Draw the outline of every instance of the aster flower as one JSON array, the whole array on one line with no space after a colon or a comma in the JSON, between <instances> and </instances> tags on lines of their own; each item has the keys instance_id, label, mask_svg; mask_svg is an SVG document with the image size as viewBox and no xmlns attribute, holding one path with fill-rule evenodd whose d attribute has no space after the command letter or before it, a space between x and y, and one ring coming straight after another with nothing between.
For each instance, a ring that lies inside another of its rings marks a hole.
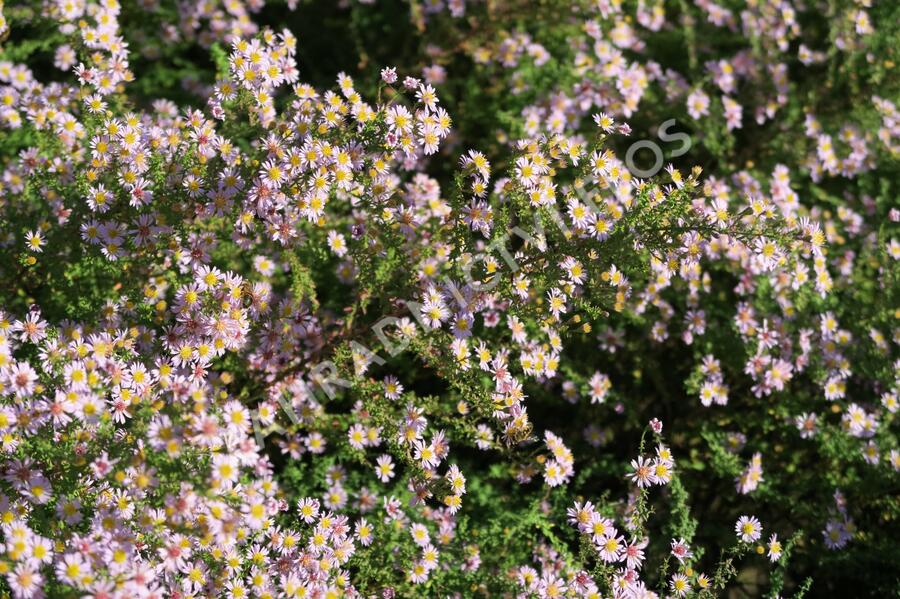
<instances>
[{"instance_id":1,"label":"aster flower","mask_svg":"<svg viewBox=\"0 0 900 599\"><path fill-rule=\"evenodd\" d=\"M749 543L755 542L760 538L762 531L762 527L758 519L753 516L741 516L738 520L735 526L735 530L742 542Z\"/></svg>"}]
</instances>

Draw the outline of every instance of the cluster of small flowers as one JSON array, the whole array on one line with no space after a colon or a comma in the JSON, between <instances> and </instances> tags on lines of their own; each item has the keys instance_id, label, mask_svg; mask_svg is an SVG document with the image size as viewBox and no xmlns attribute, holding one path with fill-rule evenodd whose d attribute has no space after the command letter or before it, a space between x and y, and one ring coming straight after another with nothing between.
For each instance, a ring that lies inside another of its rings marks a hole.
<instances>
[{"instance_id":1,"label":"cluster of small flowers","mask_svg":"<svg viewBox=\"0 0 900 599\"><path fill-rule=\"evenodd\" d=\"M561 438L549 431L546 431L544 437L547 448L554 457L544 462L544 479L548 486L555 487L567 483L570 478L574 475L574 457L572 453L564 444Z\"/></svg>"},{"instance_id":2,"label":"cluster of small flowers","mask_svg":"<svg viewBox=\"0 0 900 599\"><path fill-rule=\"evenodd\" d=\"M900 143L896 140L900 139L900 115L895 104L889 100L877 96L873 96L872 100L882 119L882 127L878 129L877 134L878 138L893 155L900 151Z\"/></svg>"},{"instance_id":3,"label":"cluster of small flowers","mask_svg":"<svg viewBox=\"0 0 900 599\"><path fill-rule=\"evenodd\" d=\"M12 496L0 498L10 564L0 564L16 595L31 596L49 575L90 594L138 591L218 595L354 593L344 568L356 545L372 543L372 526L320 511L318 499L303 499L298 508L309 535L273 524L288 512L260 442L250 437L252 423L279 431L275 444L290 458L323 454L341 438L357 454L399 446L410 467L409 490L419 514L438 527L439 545L449 543L467 486L442 429L426 435L430 417L392 374L378 384L377 403L395 411L378 421L359 400L343 424L323 424L325 409L313 393L315 365L332 342L353 327L304 291L298 252L324 247L338 258L337 279L348 286L377 259L400 255L422 303L403 302L432 341L450 329L445 348L458 375L489 374L494 418L508 447L532 437L524 385L552 386L564 371L563 396L574 401L583 390L594 405L608 403L612 379L596 369L590 378L561 368L564 332L596 289L612 294L614 307L652 322L648 338L662 344L679 325L681 342L704 353L716 316L709 306L715 269L736 273L738 302L733 320L746 354L744 369L757 399L785 392L804 374L812 374L849 435L867 440L862 457L875 466L893 441L877 434L890 418L864 400L842 408L853 366L848 357L855 340L831 312L818 314L807 298L853 285L855 252L828 257L823 246L850 238L866 247L875 231L864 215L844 206L832 212L802 207L785 165L760 178L746 169L704 181L668 166L668 186L638 180L611 149L588 149L580 124L589 113L603 137L631 131L619 118L633 115L653 83L672 100L685 98L689 116L700 121L721 107L727 130L740 129L747 109L761 125L776 118L790 94L786 57L801 34L797 10L791 2L754 3L738 15L707 0L695 2L716 28L739 28L762 45L702 64L704 83L696 85L642 57L646 45L622 3L598 1L574 45L574 69L584 79L572 89L544 91L522 113L526 138L513 141L509 176L493 181L486 155L472 149L460 159L468 202L446 202L438 181L418 171L450 133L450 116L438 105L439 65L426 71L425 82L382 70L386 104L365 103L348 75L338 76L338 92L320 92L300 82L293 34L259 30L249 17L263 2L178 6L185 26L164 25L163 39L227 40L232 45L228 77L215 84L207 113L156 100L151 113L116 114L117 93L132 79L116 1L51 3L47 13L92 54L73 69L81 86L39 83L25 64L0 63L0 118L7 129L29 127L65 149L52 157L33 147L3 165L3 211L10 221L28 223L19 239L11 231L0 242L25 248L28 264L68 257L63 237L75 222L87 249L146 276L141 303L128 296L108 303L97 322L50 325L36 308L20 319L0 317L0 445L9 458L1 467ZM572 246L550 261L547 237L537 226L511 258L519 264L508 274L493 256L483 256L484 280L460 284L443 273L470 273L486 243L442 236L457 227L491 238L500 205L551 216ZM630 218L639 210L663 208L698 190L686 213L710 226L672 234L670 250L648 257L650 277L612 264L594 269L598 244L627 231L637 253L652 245ZM855 177L875 167L876 147L861 126L851 123L828 134L812 113L806 113L807 134L816 147L805 164L814 182L828 176ZM613 586L616 596L654 596L638 578L646 539L629 542L588 503L569 514L607 564L620 564ZM520 66L541 68L551 58L545 46L519 33L475 50L476 62L509 70L514 95L529 88ZM552 549L540 549L541 574L526 566L518 571L521 587L540 596L599 594L589 575L569 569ZM420 551L407 574L411 583L424 583L439 564L426 524L412 522L395 497L383 498L387 520L407 527ZM330 467L322 503L327 510L373 510L378 497L366 488L351 489L342 467ZM551 488L571 482L575 458L560 435L544 431L543 480ZM673 480L672 452L660 443L654 457L631 460L636 491ZM729 392L720 360L707 352L701 363L700 402L706 407L728 405ZM216 370L230 355L240 355L263 396L253 411L229 390L235 376ZM880 144L895 152L899 126L895 104L878 97ZM837 498L838 516L825 527L826 544L840 549L854 534L843 500ZM40 460L36 446L43 436L71 446L77 458L71 467ZM838 47L858 47L872 30L865 10L857 9ZM638 4L637 22L651 32L664 27L665 7L657 1ZM758 451L735 482L738 493L752 493L763 479ZM669 589L678 596L709 585L707 576L673 573ZM385 485L396 477L394 457L381 452L374 465L374 476ZM352 348L353 373L362 378L378 358L364 348ZM246 115L256 138L240 144L223 133ZM793 242L738 233L778 222ZM884 356L900 339L872 327L867 339ZM743 517L736 530L746 544L762 537L758 519ZM805 412L793 417L802 438L815 438L818 416ZM478 421L474 444L483 451L494 447L494 429ZM39 520L51 502L65 525L50 532ZM883 409L895 413L900 378L880 397ZM693 556L687 540L675 539L671 553L681 564ZM56 49L56 64L69 70L76 62L70 45ZM469 545L461 569L479 568L478 547ZM417 326L407 317L396 322L403 339L415 337ZM531 462L514 471L523 485L539 474ZM733 98L739 86L760 85L743 106ZM799 45L803 64L823 61L823 53ZM623 345L613 330L600 344L608 351ZM736 453L748 442L743 432L728 436ZM604 434L592 423L584 433L599 445ZM243 255L253 256L251 274L238 274ZM768 545L773 562L782 553L775 535ZM464 15L465 3L449 1L451 16ZM445 507L434 510L425 502L437 492ZM279 407L292 419L289 426L276 426ZM431 16L445 8L440 0L423 8ZM887 254L899 259L900 243L890 240ZM900 470L900 451L890 448L890 463ZM235 264L227 272L212 266L215 259ZM399 234L388 252L382 239ZM849 150L835 150L835 135Z\"/></svg>"},{"instance_id":4,"label":"cluster of small flowers","mask_svg":"<svg viewBox=\"0 0 900 599\"><path fill-rule=\"evenodd\" d=\"M274 423L277 403L285 398L308 422L321 410L302 375L275 377L322 347L322 325L306 304L272 290L279 263L259 253L252 263L263 280L254 282L210 265L221 240L213 229L189 225L236 216L232 239L245 250L259 244L253 224L281 245L298 242L299 222L323 222L325 203L333 191L357 197L374 188L383 200L398 185L389 168L398 159L411 169L420 155L433 152L450 127L431 87L409 78L405 83L422 104L413 114L400 104L375 110L361 100L346 76L339 80L344 99L328 92L323 99L308 86L296 86L296 98L286 114L278 114L272 99L279 85L297 81L293 36L266 32L260 41L234 41L230 80L219 82L209 104L213 118L222 120L244 107L271 134L261 139L252 158L218 132L215 122L196 110L181 116L171 102L156 101L153 114L127 114L123 120L109 111L107 98L131 79L125 46L117 31L118 5L108 2L106 8L87 11L98 26L80 25L83 43L106 54L74 69L83 88L37 83L25 65L2 65L3 123L13 129L26 123L54 135L69 150L50 160L30 149L4 167L5 194L22 194L25 180L39 172L52 172L59 186L40 190L56 216L25 235L26 249L35 256L61 251L54 237L75 218L86 244L113 262L163 256L143 287L143 299L165 327L146 327L129 298L108 304L99 327L69 321L53 328L34 310L20 320L0 318L0 392L11 402L2 408L3 448L7 454L50 431L57 442L72 444L77 458L70 471L79 484L60 486L63 469L28 458L4 461L3 474L19 497L4 500L4 537L16 543L3 572L17 597L36 594L51 570L60 582L99 596L112 591L171 594L294 596L299 593L353 592L346 574L338 570L355 551L346 516L306 514L302 519L315 527L308 537L274 525L274 518L286 510L261 447L249 436L254 418L264 426ZM235 377L210 367L228 352L244 352L251 370L265 373L273 383L254 415L225 390ZM422 439L421 412L409 408L405 428L417 462L432 474L449 451L440 431L427 445ZM466 480L454 464L446 471L445 521L460 508ZM33 507L53 504L66 525L40 536ZM335 471L323 500L328 509L343 509L348 494ZM76 172L84 173L83 206L72 206L59 189L76 188ZM303 451L322 453L325 438L313 430L299 444ZM362 128L376 120L385 123L376 142L363 139ZM371 542L371 526L358 522L356 536L365 545ZM378 427L367 428L363 446L379 446ZM371 169L374 182L366 188L353 177ZM61 28L87 13L60 13ZM433 569L437 553L426 548L421 562ZM189 282L173 285L169 270L188 276ZM332 231L331 248L340 255L339 233ZM374 495L361 490L360 506L374 502ZM281 439L284 450L294 452L292 439ZM347 132L348 145L330 142ZM185 537L183 529L207 531Z\"/></svg>"},{"instance_id":5,"label":"cluster of small flowers","mask_svg":"<svg viewBox=\"0 0 900 599\"><path fill-rule=\"evenodd\" d=\"M640 488L644 488L654 485L666 485L671 481L674 471L674 459L669 448L660 443L656 448L656 457L647 459L642 455L631 461L632 473L627 477Z\"/></svg>"},{"instance_id":6,"label":"cluster of small flowers","mask_svg":"<svg viewBox=\"0 0 900 599\"><path fill-rule=\"evenodd\" d=\"M699 393L701 402L703 406L708 407L714 403L721 406L727 405L728 401L728 386L724 384L724 379L720 363L713 355L706 355L702 361L701 371L705 378Z\"/></svg>"},{"instance_id":7,"label":"cluster of small flowers","mask_svg":"<svg viewBox=\"0 0 900 599\"><path fill-rule=\"evenodd\" d=\"M525 395L522 387L522 383L511 374L508 367L506 354L499 352L493 358L486 346L479 346L478 352L481 369L492 373L495 381L495 389L492 395L494 407L494 416L504 423L504 438L509 442L520 438L530 430L531 426L526 408L524 404ZM514 326L524 331L524 326L514 321L510 322L514 337L516 334Z\"/></svg>"},{"instance_id":8,"label":"cluster of small flowers","mask_svg":"<svg viewBox=\"0 0 900 599\"><path fill-rule=\"evenodd\" d=\"M655 593L648 590L640 577L640 570L645 558L645 551L650 539L635 536L636 529L631 531L632 541L627 541L616 529L612 520L601 515L591 502L582 503L577 502L567 512L569 523L577 528L581 534L590 539L599 560L607 564L624 563L608 581L615 597L657 597ZM691 593L695 585L698 590L711 589L712 579L702 572L695 572L691 566L694 556L691 546L684 538L671 539L671 556L677 560L679 568L669 579L669 588L675 597L683 597ZM741 543L755 543L762 535L762 526L754 516L741 516L734 527ZM768 557L773 562L777 562L783 554L783 546L774 533L768 542ZM531 577L524 582L533 583L536 572L525 570ZM540 593L541 586L532 586L539 596L554 596ZM756 552L764 553L766 548L759 546Z\"/></svg>"},{"instance_id":9,"label":"cluster of small flowers","mask_svg":"<svg viewBox=\"0 0 900 599\"><path fill-rule=\"evenodd\" d=\"M762 537L762 526L759 520L754 516L745 516L740 516L735 525L735 531L740 541L748 544L757 542ZM760 554L767 550L768 556L771 562L778 562L783 554L783 547L776 534L773 533L770 537L766 548L758 547L757 550Z\"/></svg>"},{"instance_id":10,"label":"cluster of small flowers","mask_svg":"<svg viewBox=\"0 0 900 599\"><path fill-rule=\"evenodd\" d=\"M254 97L253 108L261 123L273 132L260 142L266 157L252 178L237 225L242 234L249 235L254 219L262 219L262 228L283 245L299 244L298 224L305 221L324 226L327 204L333 192L344 198L370 197L371 201L384 202L396 186L390 167L398 161L411 170L420 156L434 153L450 127L449 115L440 107L433 88L412 78L404 80L404 88L415 92L419 107L413 113L401 103L374 108L362 100L349 77L340 74L338 81L342 97L330 91L321 96L307 84L294 86L296 98L285 114L277 115L273 103L275 89L281 84L295 81L297 76L293 55L295 40L286 32L279 37L264 37L264 43L237 42L230 62L234 79L218 86L217 98L226 103L235 97L234 85L238 85ZM333 230L328 233L330 249L341 258L347 251L347 242L342 232ZM407 212L384 207L380 218L387 222L410 223ZM377 142L363 143L360 138L366 127L379 122ZM226 108L214 102L213 112L224 117ZM355 141L348 144L332 143L342 135ZM274 131L291 132L275 135ZM359 180L364 173L367 181Z\"/></svg>"},{"instance_id":11,"label":"cluster of small flowers","mask_svg":"<svg viewBox=\"0 0 900 599\"><path fill-rule=\"evenodd\" d=\"M473 198L468 206L463 210L464 222L474 231L480 231L484 236L489 236L493 227L493 211L490 205L483 199L487 192L491 174L491 167L484 154L475 150L471 150L460 158L460 167L469 177Z\"/></svg>"},{"instance_id":12,"label":"cluster of small flowers","mask_svg":"<svg viewBox=\"0 0 900 599\"><path fill-rule=\"evenodd\" d=\"M528 565L520 566L515 569L515 577L517 585L522 588L525 593L544 599L568 596L580 597L586 599L598 599L603 596L593 578L587 571L573 568L559 552L548 544L542 543L536 547L533 553L533 561L538 568Z\"/></svg>"},{"instance_id":13,"label":"cluster of small flowers","mask_svg":"<svg viewBox=\"0 0 900 599\"><path fill-rule=\"evenodd\" d=\"M544 46L534 40L531 36L526 33L521 32L506 37L492 47L479 47L473 57L478 64L486 64L494 60L506 69L512 69L520 65L523 59L527 57L533 65L538 67L542 66L550 59L550 55ZM512 93L520 93L523 89L521 84L512 86Z\"/></svg>"},{"instance_id":14,"label":"cluster of small flowers","mask_svg":"<svg viewBox=\"0 0 900 599\"><path fill-rule=\"evenodd\" d=\"M165 50L164 46L177 47L188 44L197 43L206 49L216 42L229 43L236 39L252 37L259 32L259 27L252 17L266 5L265 0L237 0L226 2L216 0L202 3L180 3L173 12L161 11L158 3L147 2L131 7L132 13L125 29L129 40L129 45L143 57L150 60L162 59ZM90 17L107 19L104 15L96 17L97 11L121 11L118 0L71 2L54 0L47 3L47 12L59 21L64 34L76 27L79 20ZM70 44L62 44L56 51L56 66L64 70L69 68L67 56L74 53ZM288 0L288 4L295 5L297 0Z\"/></svg>"},{"instance_id":15,"label":"cluster of small flowers","mask_svg":"<svg viewBox=\"0 0 900 599\"><path fill-rule=\"evenodd\" d=\"M612 520L600 514L590 502L582 504L577 502L567 512L569 523L577 528L581 534L589 539L596 552L597 558L605 564L620 564L607 582L616 598L632 597L651 598L659 597L641 579L640 571L644 562L649 539L635 534L634 530L630 531L631 540L627 541L624 535L619 534ZM679 571L672 575L669 586L675 596L682 597L691 592L693 582L700 590L710 588L711 580L705 573L695 571L690 567L694 554L688 542L682 538L671 540L671 556L678 561ZM580 594L575 596L593 596Z\"/></svg>"},{"instance_id":16,"label":"cluster of small flowers","mask_svg":"<svg viewBox=\"0 0 900 599\"><path fill-rule=\"evenodd\" d=\"M432 573L439 565L440 550L432 543L431 533L425 524L413 521L401 508L401 502L392 496L384 499L386 515L384 519L385 524L394 524L399 530L408 529L414 544L421 552L419 557L414 560L407 576L412 583L419 584L426 582ZM456 521L453 509L425 509L422 513L426 521L433 524L437 530L436 542L439 547L446 547L456 536ZM464 551L468 556L461 566L463 570L477 570L480 564L477 546L467 546Z\"/></svg>"},{"instance_id":17,"label":"cluster of small flowers","mask_svg":"<svg viewBox=\"0 0 900 599\"><path fill-rule=\"evenodd\" d=\"M842 417L842 423L846 431L853 436L861 438L871 438L878 427L878 418L873 414L867 413L864 409L855 403L851 403Z\"/></svg>"},{"instance_id":18,"label":"cluster of small flowers","mask_svg":"<svg viewBox=\"0 0 900 599\"><path fill-rule=\"evenodd\" d=\"M293 38L288 31L276 37L268 31L261 41L237 41L230 63L234 79L220 82L211 103L212 114L220 120L241 91L254 98L247 106L265 127L293 131L292 137L272 134L259 141L265 156L255 173L240 167L250 163L235 144L217 133L214 124L195 111L185 120L175 116L175 107L165 102L156 103L156 121L148 115L130 115L125 122L109 117L102 95L110 93L118 82L129 79L121 70L101 71L93 67L76 69L83 84L92 86L98 94L86 97L87 114L99 116L99 123L89 117L84 125L71 113L56 110L53 122L43 117L38 122L56 123L54 129L70 147L73 160L85 156L76 145L91 130L88 178L92 183L84 200L97 216L109 213L122 186L135 213L152 205L158 182L148 178L149 165L158 158L178 169L173 176L178 177L189 201L202 200L200 206L183 207L202 218L232 215L238 193L243 198L235 224L236 241L247 246L256 220L269 235L283 245L299 243L298 225L302 220L322 224L331 190L363 196L365 188L354 179L365 165L374 165L378 173L368 187L382 197L393 188L389 166L398 157L409 167L420 152L432 153L449 129L449 116L439 107L432 87L407 78L406 89L415 89L422 106L414 115L401 105L375 110L361 100L348 77L339 77L340 88L349 103L329 91L322 100L310 86L296 86L297 99L285 115L276 115L273 99L277 86L297 80ZM125 232L132 232L131 244L138 249L152 249L153 241L173 233L159 212L132 214L132 223L104 220L88 221L81 227L85 241L98 245L111 261L123 257L128 239ZM25 67L6 68L8 102L4 114L8 126L18 126L22 119L16 107L48 104L46 99L61 96L64 103L75 90L29 83L32 75ZM386 123L377 154L365 155L363 144L336 145L325 139L343 127L360 127L381 117ZM77 169L76 162L43 163L37 155L26 154L20 164L7 169L6 178L14 182L40 167L54 169L65 184ZM172 253L180 268L205 263L216 240L192 232L188 248ZM57 204L58 225L65 224L71 212L49 188L44 194ZM341 232L329 231L329 243L337 255L346 253L346 242ZM39 252L44 244L44 232L31 231L25 240L32 251ZM225 168L203 176L199 166L220 158ZM199 165L185 171L176 159L195 155ZM28 95L22 98L16 87L27 88ZM103 20L107 27L115 27L113 18ZM119 48L114 39L103 47ZM26 109L26 115L33 121L37 115ZM112 58L127 63L126 58L114 54ZM352 123L345 124L346 115L352 115Z\"/></svg>"},{"instance_id":19,"label":"cluster of small flowers","mask_svg":"<svg viewBox=\"0 0 900 599\"><path fill-rule=\"evenodd\" d=\"M100 3L49 2L50 12L54 14L62 33L70 34L79 31L82 45L88 49L95 51L91 56L92 65L79 64L73 69L81 85L91 85L101 97L113 93L120 84L133 80L134 76L129 69L127 45L120 32L118 18L122 8L116 0L110 0ZM71 47L66 46L57 50L57 61L67 69L74 63ZM77 123L71 123L69 132L77 135ZM98 98L91 100L99 104L103 101Z\"/></svg>"},{"instance_id":20,"label":"cluster of small flowers","mask_svg":"<svg viewBox=\"0 0 900 599\"><path fill-rule=\"evenodd\" d=\"M149 347L148 331L123 325L114 311L103 328L92 332L76 322L53 328L36 311L21 319L0 321L0 391L13 402L2 410L4 450L8 453L52 430L55 441L73 448L73 464L41 464L28 456L4 461L3 477L17 493L17 498L0 497L6 548L3 573L16 597L32 597L47 580L43 572L52 571L59 581L94 596L109 596L113 589L157 598L176 592L239 597L251 592L264 596L347 588L348 580L338 569L355 550L346 517L322 514L310 536L274 525L273 518L285 509L267 459L250 435L250 411L224 393L223 380L207 376L204 367L215 353L240 344L241 330L218 317L199 314L200 296L219 292L215 280L207 290L183 289L174 311L183 317L161 344L170 346L149 368L141 358ZM36 530L41 505L54 508L61 525L41 535ZM127 422L135 418L144 422L147 438L134 442ZM305 523L313 523L318 503L312 511L301 509ZM32 362L15 357L24 352L41 356ZM205 530L204 536L185 536L180 530ZM197 456L206 456L202 467Z\"/></svg>"},{"instance_id":21,"label":"cluster of small flowers","mask_svg":"<svg viewBox=\"0 0 900 599\"><path fill-rule=\"evenodd\" d=\"M850 146L851 150L846 158L840 158L835 150L833 137L825 133L821 133L820 124L813 115L807 115L807 127L816 137L816 153L808 158L806 166L819 180L825 175L840 175L851 177L871 169L873 165L873 159L862 135L856 127L846 126L841 132L840 137Z\"/></svg>"},{"instance_id":22,"label":"cluster of small flowers","mask_svg":"<svg viewBox=\"0 0 900 599\"><path fill-rule=\"evenodd\" d=\"M797 194L790 188L787 167L777 167L768 192L763 195L762 186L747 171L736 174L737 189L731 189L727 182L713 178L704 187L708 200L702 203L712 222L728 219L729 198L750 197L749 208L752 219L765 220L776 214L797 224L797 230L807 241L805 251L813 265L814 277L804 262L789 263L773 240L760 240L750 249L736 239L724 237L698 245L707 257L727 259L747 272L736 290L749 297L757 290L757 278L765 273L773 284L781 310L790 318L794 303L789 293L797 293L810 281L821 295L827 293L833 286L822 249L826 238L815 219L824 215L814 213L812 218L800 216ZM753 392L760 396L783 390L816 356L811 348L824 346L827 354L822 361L833 371L822 383L827 398L841 397L849 370L836 345L823 335L823 344L811 329L800 329L796 342L791 341L784 317L761 314L749 301L739 306L736 321L746 343L757 349L748 359L746 371L756 382ZM787 101L786 69L783 62L766 66L744 51L731 60L721 60L706 66L721 94L728 128L740 127L742 107L729 96L741 78L756 79L761 74L775 82L775 97L764 101L754 110L758 124L775 117L775 111ZM781 3L787 18L776 18L779 9L755 6L740 15L747 31L757 31L774 43L765 50L775 56L788 50L787 40L800 36L795 8L789 3ZM590 106L590 88L579 89L581 102L572 101L566 93L554 95L554 102L525 112L527 132L535 135L543 125L550 132L559 133L564 123L577 123L579 106ZM728 391L721 374L704 361L706 379L699 391L703 405L727 405ZM613 18L611 28L615 45L625 48L635 42L616 5L602 9L604 19ZM637 311L652 302L663 307L669 305L650 293L668 286L671 271L664 262L657 261L652 264L659 272L659 284L649 286ZM686 315L685 343L706 332L705 312L698 307ZM707 287L708 276L689 262L682 268L691 274L689 302L699 304L699 291ZM709 21L719 27L732 27L736 20L730 11L708 2L701 7L709 13ZM689 112L697 119L708 115L709 96L695 87L688 100ZM518 164L518 175L524 177L534 203L541 204L541 193L535 190L532 162L524 158ZM879 100L885 124L879 137L890 140L897 124L892 103ZM862 143L843 169L859 173L859 165L868 163ZM547 297L556 317L565 310L565 294L550 290ZM823 60L824 55L801 44L799 53L804 65ZM750 467L740 488L753 489L760 469ZM665 319L654 327L653 334L659 341L667 337ZM676 77L669 73L659 79L662 85L678 89ZM519 273L515 284L525 295L530 281ZM589 213L575 200L570 211L576 215ZM815 416L802 415L803 426L814 428ZM587 32L603 30L598 21L585 28ZM610 53L612 64L622 64L615 51ZM621 77L624 71L611 68L608 74ZM609 117L599 117L597 122L612 126ZM854 143L853 129L842 137ZM791 347L800 347L800 353L791 356ZM867 35L869 28L863 27L856 34ZM597 51L605 50L603 43L594 45ZM865 23L865 11L859 17ZM586 62L586 54L578 57Z\"/></svg>"},{"instance_id":23,"label":"cluster of small flowers","mask_svg":"<svg viewBox=\"0 0 900 599\"><path fill-rule=\"evenodd\" d=\"M623 562L629 570L639 570L644 560L644 549L648 543L647 539L638 539L630 543L626 542L625 537L621 535L614 525L613 521L597 512L592 503L588 501L583 504L576 502L573 508L569 508L567 512L570 524L576 526L581 533L589 536L602 561L608 563L616 563Z\"/></svg>"},{"instance_id":24,"label":"cluster of small flowers","mask_svg":"<svg viewBox=\"0 0 900 599\"><path fill-rule=\"evenodd\" d=\"M699 572L695 573L690 565L694 557L694 553L689 543L683 538L671 539L670 550L670 555L679 562L679 571L672 574L668 587L678 597L684 597L693 590L693 586L702 591L710 588L711 580L705 573Z\"/></svg>"},{"instance_id":25,"label":"cluster of small flowers","mask_svg":"<svg viewBox=\"0 0 900 599\"><path fill-rule=\"evenodd\" d=\"M669 69L664 70L652 60L630 62L625 57L628 49L640 53L646 46L625 7L615 3L601 3L583 23L583 38L578 43L572 59L575 72L584 78L576 87L577 98L570 98L567 90L553 90L553 100L545 106L528 107L524 114L529 134L533 134L543 124L553 131L581 118L586 107L593 105L607 106L627 117L634 113L650 84L655 81L665 90L670 101L687 95L688 112L697 120L709 114L710 98L699 86L692 88L681 74ZM741 15L745 30L774 43L764 45L765 54L759 58L748 50L740 50L732 57L706 62L704 73L715 85L729 130L742 127L744 107L732 97L742 80L758 83L773 82L770 95L763 95L754 109L755 120L760 124L774 118L777 110L786 104L789 90L787 76L787 42L800 34L796 9L788 2L780 2L781 9L751 5ZM493 61L511 72L509 87L518 92L529 88L517 69L519 56L526 48L538 68L545 63L543 48L528 38L511 34L498 44L490 42L472 48L473 59L482 65ZM653 3L652 9L642 2L638 6L635 16L638 22L651 32L659 31L665 19L662 3ZM731 11L709 2L698 3L708 14L710 24L735 29L735 18ZM801 45L801 58L810 61L820 60L824 53L812 51Z\"/></svg>"},{"instance_id":26,"label":"cluster of small flowers","mask_svg":"<svg viewBox=\"0 0 900 599\"><path fill-rule=\"evenodd\" d=\"M834 501L835 505L832 511L832 517L828 520L822 533L826 547L832 550L842 549L848 542L852 540L856 532L856 527L853 521L848 515L846 500L840 490L836 490L834 494Z\"/></svg>"},{"instance_id":27,"label":"cluster of small flowers","mask_svg":"<svg viewBox=\"0 0 900 599\"><path fill-rule=\"evenodd\" d=\"M763 482L762 469L762 456L760 452L755 452L745 470L736 478L735 483L737 491L742 494L747 494L756 490L760 482Z\"/></svg>"}]
</instances>

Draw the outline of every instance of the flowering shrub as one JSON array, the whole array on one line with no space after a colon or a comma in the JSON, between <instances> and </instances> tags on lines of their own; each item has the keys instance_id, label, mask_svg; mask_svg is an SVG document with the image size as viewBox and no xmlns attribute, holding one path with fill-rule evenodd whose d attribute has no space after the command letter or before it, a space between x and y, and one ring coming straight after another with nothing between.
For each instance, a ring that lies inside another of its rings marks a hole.
<instances>
[{"instance_id":1,"label":"flowering shrub","mask_svg":"<svg viewBox=\"0 0 900 599\"><path fill-rule=\"evenodd\" d=\"M479 0L305 2L46 0L0 6L0 515L0 592L15 597L549 597L880 596L900 592L900 441L900 205L898 198L900 7L888 2Z\"/></svg>"}]
</instances>

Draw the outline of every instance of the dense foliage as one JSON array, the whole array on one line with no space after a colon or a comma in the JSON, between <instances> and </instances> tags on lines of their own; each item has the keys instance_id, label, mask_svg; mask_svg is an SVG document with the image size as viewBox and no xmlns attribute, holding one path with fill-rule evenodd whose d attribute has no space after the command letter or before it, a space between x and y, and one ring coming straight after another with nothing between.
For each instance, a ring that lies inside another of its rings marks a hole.
<instances>
[{"instance_id":1,"label":"dense foliage","mask_svg":"<svg viewBox=\"0 0 900 599\"><path fill-rule=\"evenodd\" d=\"M286 0L140 0L38 0L0 5L0 594L16 597L170 598L205 597L879 597L900 595L900 161L900 3L870 0Z\"/></svg>"}]
</instances>

